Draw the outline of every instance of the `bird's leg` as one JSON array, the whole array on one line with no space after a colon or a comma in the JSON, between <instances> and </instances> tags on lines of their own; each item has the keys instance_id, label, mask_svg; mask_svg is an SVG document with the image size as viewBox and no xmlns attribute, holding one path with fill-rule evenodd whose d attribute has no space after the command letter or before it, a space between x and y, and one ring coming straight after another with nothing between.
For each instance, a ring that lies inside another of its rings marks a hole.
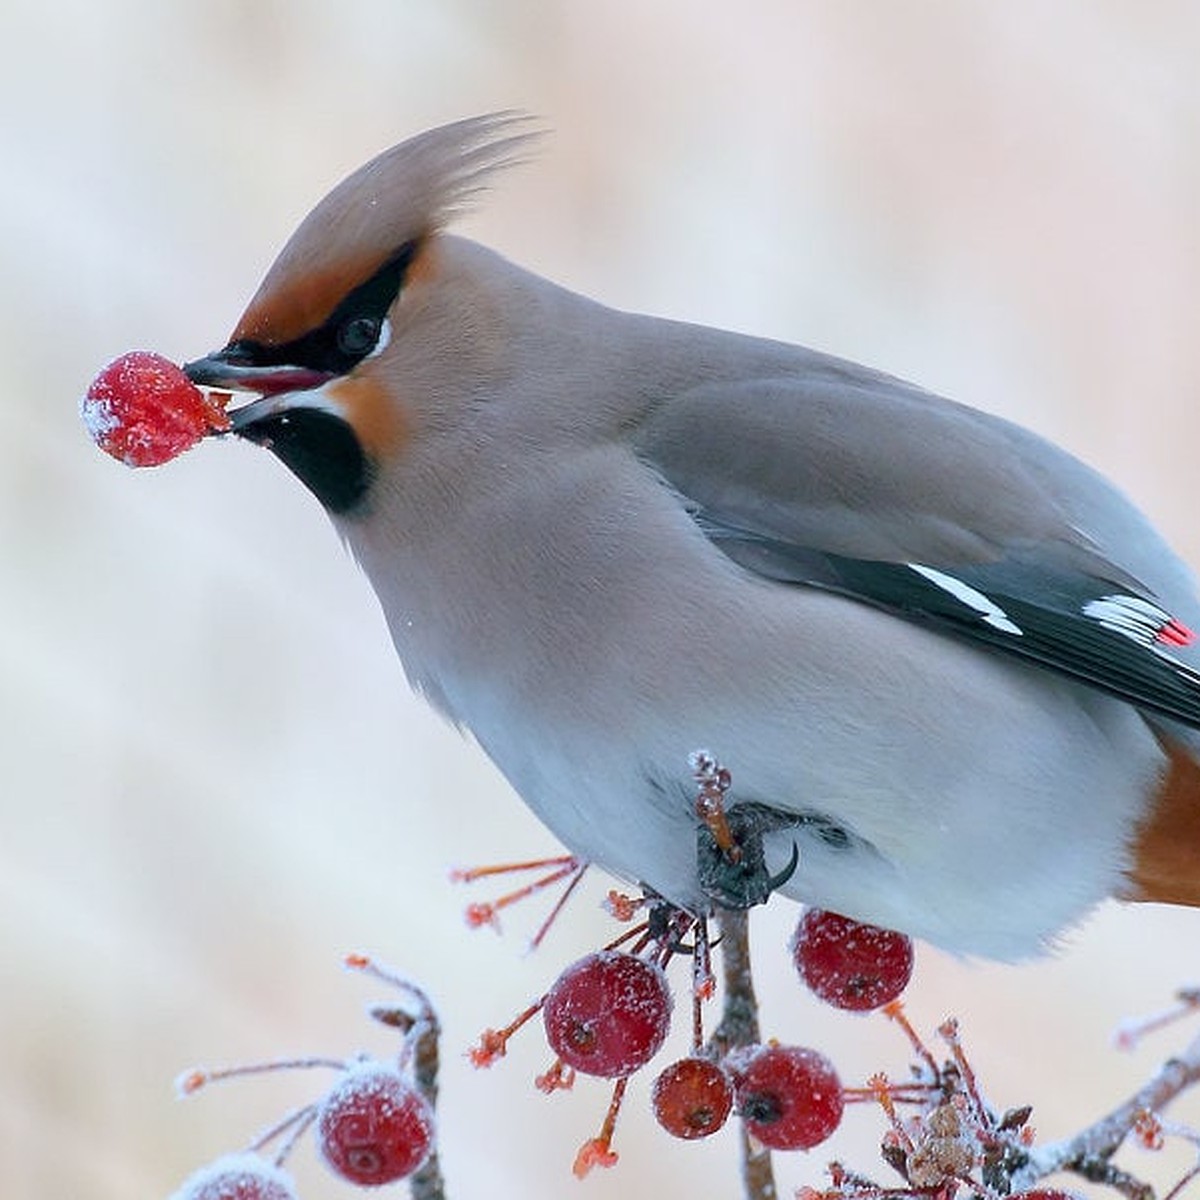
<instances>
[{"instance_id":1,"label":"bird's leg","mask_svg":"<svg viewBox=\"0 0 1200 1200\"><path fill-rule=\"evenodd\" d=\"M767 869L763 839L765 834L800 824L801 820L795 815L752 802L727 808L725 798L733 780L730 773L708 750L696 750L688 758L697 789L695 811L699 822L697 849L697 871L701 890L719 908L742 910L765 902L772 893L788 881L798 865L799 850L794 842L790 862L773 877Z\"/></svg>"},{"instance_id":2,"label":"bird's leg","mask_svg":"<svg viewBox=\"0 0 1200 1200\"><path fill-rule=\"evenodd\" d=\"M697 840L697 867L700 886L706 896L722 909L746 909L765 902L771 894L790 879L798 864L800 851L794 842L790 862L776 875L770 875L765 858L764 835L801 824L797 817L758 803L744 803L722 813L723 830L731 839L728 850L722 847L721 840L706 821L700 825Z\"/></svg>"}]
</instances>

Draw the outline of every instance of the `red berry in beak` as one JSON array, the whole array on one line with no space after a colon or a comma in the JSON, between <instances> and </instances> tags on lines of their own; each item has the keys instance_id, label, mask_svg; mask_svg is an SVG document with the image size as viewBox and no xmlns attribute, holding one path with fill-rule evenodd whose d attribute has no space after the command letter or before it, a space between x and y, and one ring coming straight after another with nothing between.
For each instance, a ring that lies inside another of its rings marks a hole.
<instances>
[{"instance_id":1,"label":"red berry in beak","mask_svg":"<svg viewBox=\"0 0 1200 1200\"><path fill-rule=\"evenodd\" d=\"M132 467L159 466L189 449L209 433L228 430L230 423L222 405L196 387L176 364L152 352L136 351L121 356L103 369L92 382L81 404L81 415L92 438L106 453Z\"/></svg>"}]
</instances>

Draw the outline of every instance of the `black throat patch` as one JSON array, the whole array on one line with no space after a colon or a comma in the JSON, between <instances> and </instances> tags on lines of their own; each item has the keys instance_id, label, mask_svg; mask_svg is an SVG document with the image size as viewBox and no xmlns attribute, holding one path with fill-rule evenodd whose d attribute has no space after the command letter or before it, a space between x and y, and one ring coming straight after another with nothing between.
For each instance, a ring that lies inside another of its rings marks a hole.
<instances>
[{"instance_id":1,"label":"black throat patch","mask_svg":"<svg viewBox=\"0 0 1200 1200\"><path fill-rule=\"evenodd\" d=\"M346 514L359 507L365 499L374 473L371 463L350 425L336 415L320 409L299 407L263 417L238 430L240 436L271 451L279 458L331 513Z\"/></svg>"}]
</instances>

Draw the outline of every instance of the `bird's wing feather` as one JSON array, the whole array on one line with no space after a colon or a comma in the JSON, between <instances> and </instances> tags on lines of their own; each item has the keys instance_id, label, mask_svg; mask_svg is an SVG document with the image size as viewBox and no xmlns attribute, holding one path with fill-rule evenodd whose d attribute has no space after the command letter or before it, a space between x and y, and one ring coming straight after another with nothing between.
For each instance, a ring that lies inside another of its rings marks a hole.
<instances>
[{"instance_id":1,"label":"bird's wing feather","mask_svg":"<svg viewBox=\"0 0 1200 1200\"><path fill-rule=\"evenodd\" d=\"M707 537L731 558L760 577L837 592L1062 673L1169 719L1200 729L1200 672L1188 659L1197 604L1187 572L1131 505L1100 477L1069 456L1017 427L871 372L837 366L839 370L772 379L704 384L658 406L638 432L640 455L682 499Z\"/></svg>"}]
</instances>

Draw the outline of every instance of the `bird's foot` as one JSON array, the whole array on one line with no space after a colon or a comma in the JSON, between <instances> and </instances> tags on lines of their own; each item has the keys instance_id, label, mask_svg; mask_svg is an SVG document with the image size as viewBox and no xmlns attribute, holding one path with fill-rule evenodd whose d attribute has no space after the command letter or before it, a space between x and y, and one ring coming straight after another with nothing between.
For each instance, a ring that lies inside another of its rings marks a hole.
<instances>
[{"instance_id":1,"label":"bird's foot","mask_svg":"<svg viewBox=\"0 0 1200 1200\"><path fill-rule=\"evenodd\" d=\"M794 826L799 823L794 814L786 814L763 804L744 803L724 811L722 815L722 837L716 834L707 821L698 829L697 850L697 867L700 886L705 895L718 906L730 909L746 909L766 902L773 892L788 882L796 870L799 860L799 847L794 841L790 861L773 876L767 867L764 846L764 835Z\"/></svg>"}]
</instances>

